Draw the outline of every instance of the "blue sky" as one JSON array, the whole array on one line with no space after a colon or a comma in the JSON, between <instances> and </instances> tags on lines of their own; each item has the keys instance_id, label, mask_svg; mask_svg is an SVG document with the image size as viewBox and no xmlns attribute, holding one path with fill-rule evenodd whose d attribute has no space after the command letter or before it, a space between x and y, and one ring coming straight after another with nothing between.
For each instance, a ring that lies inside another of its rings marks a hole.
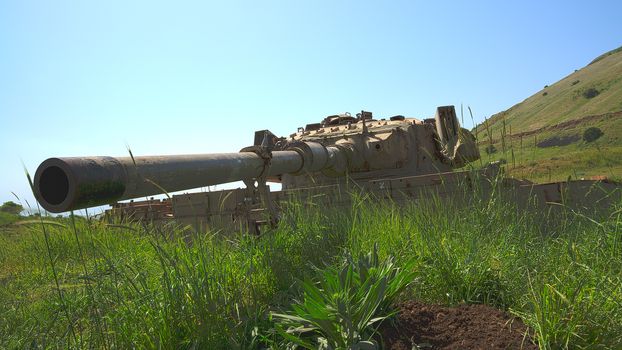
<instances>
[{"instance_id":1,"label":"blue sky","mask_svg":"<svg viewBox=\"0 0 622 350\"><path fill-rule=\"evenodd\" d=\"M437 105L471 105L477 121L507 108L590 62L595 57L622 44L621 1L374 1L171 1L0 1L0 158L3 164L0 180L0 202L14 199L12 192L33 204L22 167L22 161L32 174L40 162L51 156L103 155L126 156L128 144L136 155L201 153L235 151L252 143L254 130L268 128L279 135L288 135L299 126L322 119L325 115L348 111L371 110L378 116L403 115L423 118L432 115Z\"/></svg>"}]
</instances>

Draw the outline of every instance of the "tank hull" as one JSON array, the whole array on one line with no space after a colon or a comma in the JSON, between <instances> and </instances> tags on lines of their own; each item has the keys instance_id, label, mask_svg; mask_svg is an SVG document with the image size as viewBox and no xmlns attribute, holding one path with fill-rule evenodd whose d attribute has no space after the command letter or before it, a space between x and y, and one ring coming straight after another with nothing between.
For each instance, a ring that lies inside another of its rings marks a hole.
<instances>
[{"instance_id":1,"label":"tank hull","mask_svg":"<svg viewBox=\"0 0 622 350\"><path fill-rule=\"evenodd\" d=\"M482 171L464 171L353 182L270 192L270 199L280 213L290 203L312 204L333 210L347 210L352 207L354 199L363 195L372 197L376 201L385 201L401 206L416 205L435 200L442 202L450 201L454 204L468 206L472 200L487 200L495 196L511 203L515 203L517 208L524 210L551 211L571 210L577 212L602 211L622 202L622 184L601 180L583 180L537 184L527 181L500 177L495 168ZM143 222L148 221L156 224L173 223L191 229L195 232L220 232L226 234L233 232L261 233L270 223L270 213L257 189L240 188L227 190L176 195L161 202L145 201L128 204L108 210L105 216L110 220L129 219Z\"/></svg>"}]
</instances>

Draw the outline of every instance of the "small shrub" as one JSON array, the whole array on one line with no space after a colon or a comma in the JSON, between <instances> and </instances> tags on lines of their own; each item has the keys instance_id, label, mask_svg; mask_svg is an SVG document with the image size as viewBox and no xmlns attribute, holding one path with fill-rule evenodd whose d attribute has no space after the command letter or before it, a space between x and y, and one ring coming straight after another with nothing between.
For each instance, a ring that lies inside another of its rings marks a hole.
<instances>
[{"instance_id":1,"label":"small shrub","mask_svg":"<svg viewBox=\"0 0 622 350\"><path fill-rule=\"evenodd\" d=\"M493 154L497 152L497 150L495 146L493 145L488 145L485 149L486 153L489 154Z\"/></svg>"},{"instance_id":2,"label":"small shrub","mask_svg":"<svg viewBox=\"0 0 622 350\"><path fill-rule=\"evenodd\" d=\"M581 80L576 80L572 82L571 85L573 86L579 83L580 81Z\"/></svg>"},{"instance_id":3,"label":"small shrub","mask_svg":"<svg viewBox=\"0 0 622 350\"><path fill-rule=\"evenodd\" d=\"M592 142L598 139L599 138L604 134L602 130L596 127L589 127L591 128L586 129L583 134L583 140L586 142Z\"/></svg>"},{"instance_id":4,"label":"small shrub","mask_svg":"<svg viewBox=\"0 0 622 350\"><path fill-rule=\"evenodd\" d=\"M544 93L541 95L546 96L548 95L548 92L542 92Z\"/></svg>"},{"instance_id":5,"label":"small shrub","mask_svg":"<svg viewBox=\"0 0 622 350\"><path fill-rule=\"evenodd\" d=\"M593 88L589 88L582 93L583 97L587 98L585 99L590 99L595 97L599 95L600 91L592 87Z\"/></svg>"},{"instance_id":6,"label":"small shrub","mask_svg":"<svg viewBox=\"0 0 622 350\"><path fill-rule=\"evenodd\" d=\"M288 348L299 346L308 349L322 348L327 349L368 349L377 348L377 343L372 339L375 324L393 314L390 306L398 294L414 280L415 275L411 265L403 269L396 266L392 257L380 261L376 245L373 251L354 260L349 255L340 268L331 267L321 270L318 282L308 281L303 282L304 296L303 300L292 305L292 311L288 314L270 313L275 322L276 332L288 342Z\"/></svg>"}]
</instances>

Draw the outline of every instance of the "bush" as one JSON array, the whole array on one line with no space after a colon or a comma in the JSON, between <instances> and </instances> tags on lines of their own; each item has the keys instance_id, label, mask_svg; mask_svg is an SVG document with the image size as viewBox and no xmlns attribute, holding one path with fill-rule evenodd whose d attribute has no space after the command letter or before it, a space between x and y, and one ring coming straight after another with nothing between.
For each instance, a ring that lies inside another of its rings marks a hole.
<instances>
[{"instance_id":1,"label":"bush","mask_svg":"<svg viewBox=\"0 0 622 350\"><path fill-rule=\"evenodd\" d=\"M382 260L378 258L377 243L368 255L362 255L356 260L349 255L340 267L329 267L318 271L320 275L316 282L312 281L303 281L304 295L303 300L292 305L292 310L289 314L271 313L271 317L275 322L276 332L288 342L287 348L301 347L311 349L315 348L334 349L375 349L378 345L373 339L376 324L392 314L391 306L397 295L407 287L415 278L415 273L409 263L404 269L397 267L392 256Z\"/></svg>"},{"instance_id":2,"label":"bush","mask_svg":"<svg viewBox=\"0 0 622 350\"><path fill-rule=\"evenodd\" d=\"M587 98L585 99L590 99L596 97L598 94L599 96L600 91L592 87L593 88L589 88L582 93L583 97Z\"/></svg>"},{"instance_id":3,"label":"bush","mask_svg":"<svg viewBox=\"0 0 622 350\"><path fill-rule=\"evenodd\" d=\"M25 209L20 205L11 201L7 201L9 202L6 202L0 206L0 212L3 212L15 215L18 215Z\"/></svg>"},{"instance_id":4,"label":"bush","mask_svg":"<svg viewBox=\"0 0 622 350\"><path fill-rule=\"evenodd\" d=\"M598 139L599 138L604 134L602 130L596 127L589 127L591 128L586 129L583 134L583 140L586 142L592 142Z\"/></svg>"},{"instance_id":5,"label":"bush","mask_svg":"<svg viewBox=\"0 0 622 350\"><path fill-rule=\"evenodd\" d=\"M497 152L497 150L495 146L493 145L488 145L485 149L486 153L489 154L493 154Z\"/></svg>"}]
</instances>

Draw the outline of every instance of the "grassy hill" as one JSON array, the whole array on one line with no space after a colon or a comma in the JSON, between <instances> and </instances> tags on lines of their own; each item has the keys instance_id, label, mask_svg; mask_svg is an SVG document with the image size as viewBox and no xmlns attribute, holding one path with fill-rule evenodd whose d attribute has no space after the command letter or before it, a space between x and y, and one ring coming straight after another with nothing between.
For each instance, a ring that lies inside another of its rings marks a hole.
<instances>
[{"instance_id":1,"label":"grassy hill","mask_svg":"<svg viewBox=\"0 0 622 350\"><path fill-rule=\"evenodd\" d=\"M507 163L507 171L513 176L527 178L540 182L576 178L599 176L618 179L622 176L622 46L598 57L585 67L572 73L554 84L546 86L535 94L506 110L494 115L475 129L484 161L504 159ZM583 137L585 130L592 127L599 128L603 133L601 137L591 142L585 141Z\"/></svg>"}]
</instances>

